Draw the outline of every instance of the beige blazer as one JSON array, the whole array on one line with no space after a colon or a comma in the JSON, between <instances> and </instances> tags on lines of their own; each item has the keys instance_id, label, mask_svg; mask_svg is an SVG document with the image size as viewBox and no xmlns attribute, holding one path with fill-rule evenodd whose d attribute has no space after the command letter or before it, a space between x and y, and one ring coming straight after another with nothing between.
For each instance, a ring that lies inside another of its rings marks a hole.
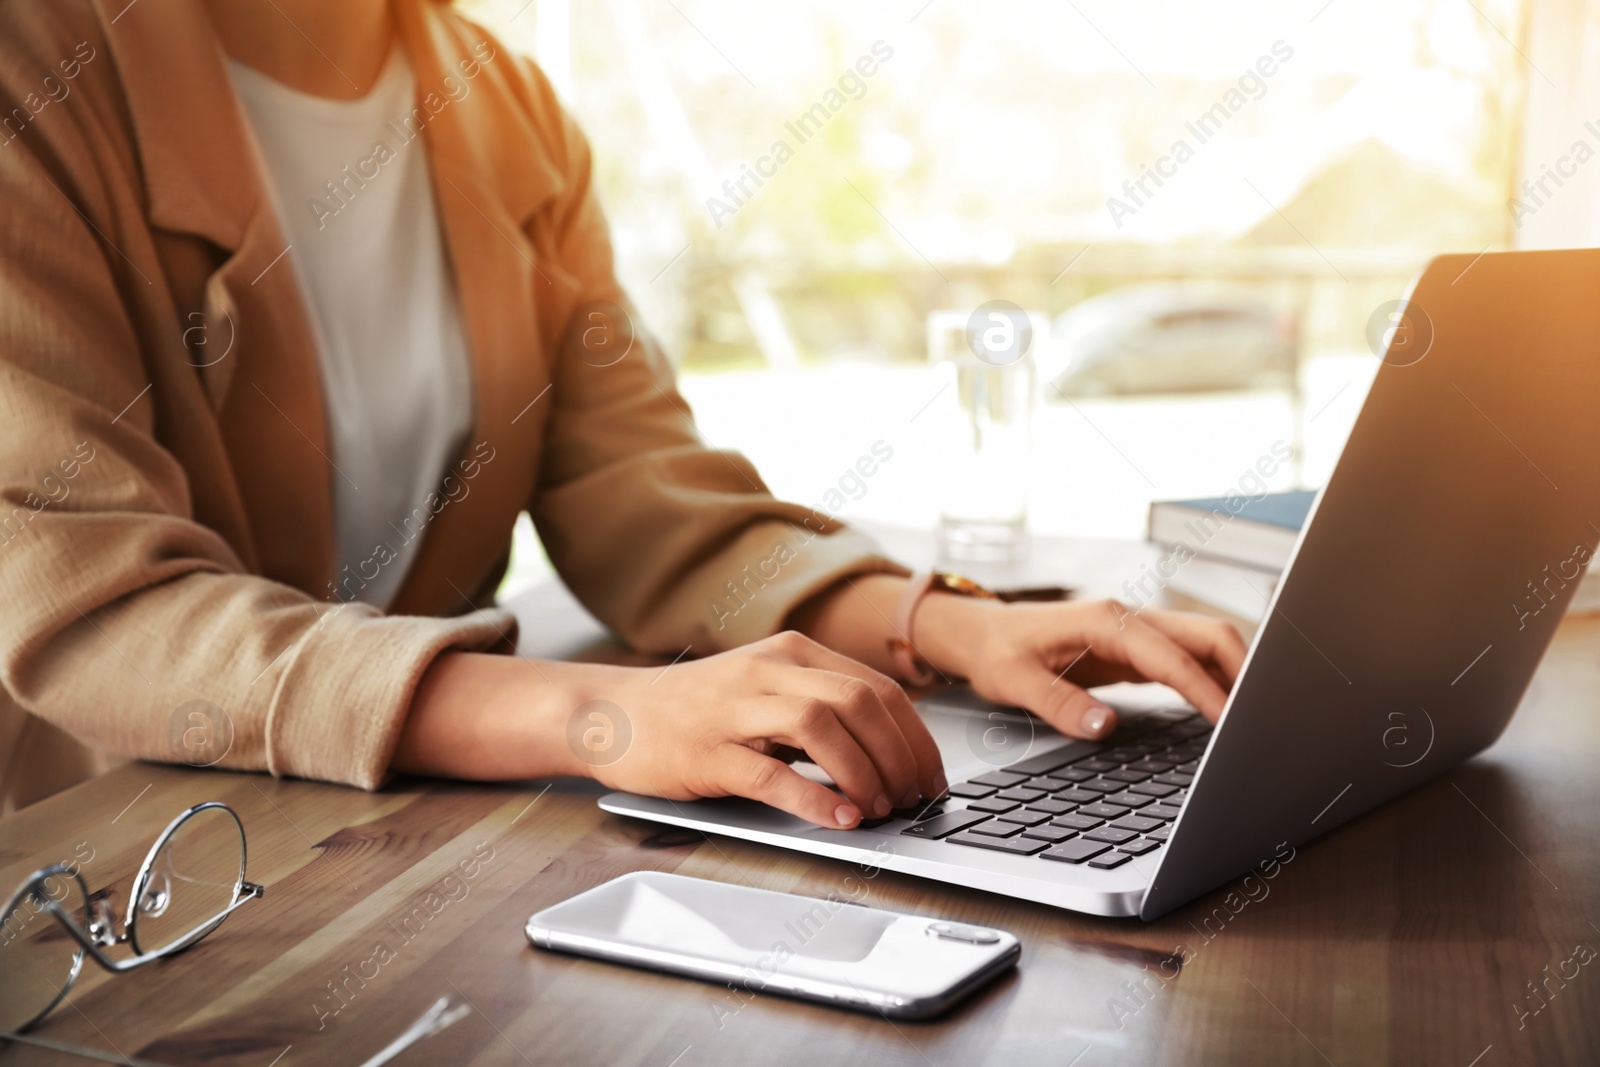
<instances>
[{"instance_id":1,"label":"beige blazer","mask_svg":"<svg viewBox=\"0 0 1600 1067\"><path fill-rule=\"evenodd\" d=\"M816 512L773 500L746 459L702 443L660 348L641 330L621 360L585 349L594 308L614 305L638 322L616 280L589 147L537 68L441 2L393 0L400 38L416 74L418 126L462 306L475 375L475 430L440 492L418 503L419 553L389 613L349 602L361 578L336 571L325 411L312 335L214 33L198 0L13 0L0 6L0 561L0 770L6 807L27 802L86 772L89 750L153 760L197 762L186 734L194 709L221 708L233 735L217 765L375 787L383 778L413 690L430 660L447 649L504 649L515 622L487 604L503 570L515 516L529 510L560 576L592 611L634 647L664 653L719 651L775 632L798 602L849 573L893 568L868 542Z\"/></svg>"}]
</instances>

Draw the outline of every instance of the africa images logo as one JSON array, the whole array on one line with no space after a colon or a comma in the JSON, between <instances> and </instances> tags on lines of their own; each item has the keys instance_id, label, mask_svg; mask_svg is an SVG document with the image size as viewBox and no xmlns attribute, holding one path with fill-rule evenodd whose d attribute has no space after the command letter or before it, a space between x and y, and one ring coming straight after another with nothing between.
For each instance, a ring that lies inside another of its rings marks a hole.
<instances>
[{"instance_id":1,"label":"africa images logo","mask_svg":"<svg viewBox=\"0 0 1600 1067\"><path fill-rule=\"evenodd\" d=\"M597 699L581 704L569 715L566 728L567 743L572 753L589 766L602 767L617 763L631 747L632 735L631 720L619 705L607 700Z\"/></svg>"}]
</instances>

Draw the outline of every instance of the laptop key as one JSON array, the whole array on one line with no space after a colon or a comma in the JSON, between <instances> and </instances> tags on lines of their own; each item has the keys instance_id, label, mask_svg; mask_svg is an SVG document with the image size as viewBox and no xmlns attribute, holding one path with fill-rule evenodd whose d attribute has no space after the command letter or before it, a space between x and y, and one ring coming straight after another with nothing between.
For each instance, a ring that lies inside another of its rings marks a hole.
<instances>
[{"instance_id":1,"label":"laptop key","mask_svg":"<svg viewBox=\"0 0 1600 1067\"><path fill-rule=\"evenodd\" d=\"M1099 801L1102 794L1096 791L1086 790L1075 788L1069 788L1056 791L1053 795L1056 800L1076 804L1095 803Z\"/></svg>"},{"instance_id":2,"label":"laptop key","mask_svg":"<svg viewBox=\"0 0 1600 1067\"><path fill-rule=\"evenodd\" d=\"M1050 825L1055 827L1077 831L1088 830L1103 824L1104 819L1091 817L1083 813L1082 808L1078 812L1059 816L1051 820Z\"/></svg>"},{"instance_id":3,"label":"laptop key","mask_svg":"<svg viewBox=\"0 0 1600 1067\"><path fill-rule=\"evenodd\" d=\"M1071 781L1051 775L1033 777L1021 784L1025 787L1039 789L1050 792L1073 785Z\"/></svg>"},{"instance_id":4,"label":"laptop key","mask_svg":"<svg viewBox=\"0 0 1600 1067\"><path fill-rule=\"evenodd\" d=\"M1044 822L1050 818L1050 813L1033 811L1026 808L996 816L998 820L1022 826L1032 826Z\"/></svg>"},{"instance_id":5,"label":"laptop key","mask_svg":"<svg viewBox=\"0 0 1600 1067\"><path fill-rule=\"evenodd\" d=\"M967 810L981 812L989 814L1002 814L1016 809L1021 806L1019 802L1015 801L996 798L988 798L972 801L968 806Z\"/></svg>"},{"instance_id":6,"label":"laptop key","mask_svg":"<svg viewBox=\"0 0 1600 1067\"><path fill-rule=\"evenodd\" d=\"M1138 808L1153 803L1153 798L1140 793L1128 791L1103 798L1103 803L1128 808Z\"/></svg>"},{"instance_id":7,"label":"laptop key","mask_svg":"<svg viewBox=\"0 0 1600 1067\"><path fill-rule=\"evenodd\" d=\"M919 821L944 812L939 802L935 802L924 807L906 808L895 808L887 815L880 818L863 818L858 825L857 829L873 829L894 821Z\"/></svg>"},{"instance_id":8,"label":"laptop key","mask_svg":"<svg viewBox=\"0 0 1600 1067\"><path fill-rule=\"evenodd\" d=\"M1019 784L1027 779L1028 775L1004 770L998 770L975 776L970 782L982 786L990 786L1000 789L1008 788Z\"/></svg>"},{"instance_id":9,"label":"laptop key","mask_svg":"<svg viewBox=\"0 0 1600 1067\"><path fill-rule=\"evenodd\" d=\"M1193 774L1198 771L1199 762L1198 758L1179 765L1176 769L1179 773Z\"/></svg>"},{"instance_id":10,"label":"laptop key","mask_svg":"<svg viewBox=\"0 0 1600 1067\"><path fill-rule=\"evenodd\" d=\"M1163 804L1156 804L1139 809L1139 815L1147 818L1160 820L1169 822L1175 820L1181 812L1180 808Z\"/></svg>"},{"instance_id":11,"label":"laptop key","mask_svg":"<svg viewBox=\"0 0 1600 1067\"><path fill-rule=\"evenodd\" d=\"M990 785L985 785L974 782L965 782L949 786L948 791L949 795L961 798L976 799L992 795L997 791L997 787Z\"/></svg>"},{"instance_id":12,"label":"laptop key","mask_svg":"<svg viewBox=\"0 0 1600 1067\"><path fill-rule=\"evenodd\" d=\"M1161 774L1169 771L1176 766L1179 760L1162 758L1158 756L1148 756L1134 763L1128 765L1125 769L1144 773L1148 776Z\"/></svg>"},{"instance_id":13,"label":"laptop key","mask_svg":"<svg viewBox=\"0 0 1600 1067\"><path fill-rule=\"evenodd\" d=\"M1128 783L1139 783L1151 778L1153 772L1141 771L1129 766L1105 773L1105 778Z\"/></svg>"},{"instance_id":14,"label":"laptop key","mask_svg":"<svg viewBox=\"0 0 1600 1067\"><path fill-rule=\"evenodd\" d=\"M1107 747L1093 742L1075 741L1055 749L1010 765L1006 770L1028 776L1052 773L1059 768L1094 755Z\"/></svg>"},{"instance_id":15,"label":"laptop key","mask_svg":"<svg viewBox=\"0 0 1600 1067\"><path fill-rule=\"evenodd\" d=\"M975 825L964 833L974 833L994 837L1008 837L1017 835L1024 827L1020 824L993 819Z\"/></svg>"},{"instance_id":16,"label":"laptop key","mask_svg":"<svg viewBox=\"0 0 1600 1067\"><path fill-rule=\"evenodd\" d=\"M1093 772L1072 767L1064 767L1051 771L1051 777L1065 779L1070 782L1081 782L1094 777Z\"/></svg>"},{"instance_id":17,"label":"laptop key","mask_svg":"<svg viewBox=\"0 0 1600 1067\"><path fill-rule=\"evenodd\" d=\"M1088 861L1088 866L1101 869L1113 869L1129 861L1132 857L1125 852L1117 851L1103 854Z\"/></svg>"},{"instance_id":18,"label":"laptop key","mask_svg":"<svg viewBox=\"0 0 1600 1067\"><path fill-rule=\"evenodd\" d=\"M1104 842L1110 844L1121 844L1140 836L1135 832L1130 830L1118 829L1113 826L1104 826L1086 832L1082 835L1085 839Z\"/></svg>"},{"instance_id":19,"label":"laptop key","mask_svg":"<svg viewBox=\"0 0 1600 1067\"><path fill-rule=\"evenodd\" d=\"M1056 798L1045 798L1025 805L1027 809L1052 815L1058 815L1067 813L1076 809L1077 804Z\"/></svg>"},{"instance_id":20,"label":"laptop key","mask_svg":"<svg viewBox=\"0 0 1600 1067\"><path fill-rule=\"evenodd\" d=\"M1032 855L1048 847L1048 842L1036 839L1018 837L1010 838L999 838L971 833L957 833L945 839L949 843L971 846L1020 855Z\"/></svg>"},{"instance_id":21,"label":"laptop key","mask_svg":"<svg viewBox=\"0 0 1600 1067\"><path fill-rule=\"evenodd\" d=\"M1080 838L1061 843L1043 852L1042 857L1074 864L1083 862L1108 851L1111 846L1098 842L1084 840Z\"/></svg>"},{"instance_id":22,"label":"laptop key","mask_svg":"<svg viewBox=\"0 0 1600 1067\"><path fill-rule=\"evenodd\" d=\"M1121 817L1129 813L1126 808L1101 803L1080 806L1076 814L1101 819L1113 819Z\"/></svg>"},{"instance_id":23,"label":"laptop key","mask_svg":"<svg viewBox=\"0 0 1600 1067\"><path fill-rule=\"evenodd\" d=\"M1146 833L1160 827L1165 824L1160 820L1139 815L1129 815L1112 823L1113 827L1138 833Z\"/></svg>"},{"instance_id":24,"label":"laptop key","mask_svg":"<svg viewBox=\"0 0 1600 1067\"><path fill-rule=\"evenodd\" d=\"M1130 788L1133 792L1145 794L1153 797L1160 798L1171 796L1179 791L1179 787L1153 782L1134 783Z\"/></svg>"},{"instance_id":25,"label":"laptop key","mask_svg":"<svg viewBox=\"0 0 1600 1067\"><path fill-rule=\"evenodd\" d=\"M1025 838L1032 838L1052 843L1059 843L1077 836L1077 831L1049 825L1042 825L1024 829L1021 836Z\"/></svg>"},{"instance_id":26,"label":"laptop key","mask_svg":"<svg viewBox=\"0 0 1600 1067\"><path fill-rule=\"evenodd\" d=\"M1085 770L1097 773L1101 773L1117 769L1118 764L1102 758L1094 758L1082 760L1073 765L1076 769Z\"/></svg>"},{"instance_id":27,"label":"laptop key","mask_svg":"<svg viewBox=\"0 0 1600 1067\"><path fill-rule=\"evenodd\" d=\"M1125 852L1135 856L1141 856L1162 847L1162 843L1148 838L1141 838L1118 846L1118 851Z\"/></svg>"},{"instance_id":28,"label":"laptop key","mask_svg":"<svg viewBox=\"0 0 1600 1067\"><path fill-rule=\"evenodd\" d=\"M1189 786L1193 780L1193 774L1178 772L1169 772L1156 775L1152 780L1158 783L1176 786L1181 788Z\"/></svg>"},{"instance_id":29,"label":"laptop key","mask_svg":"<svg viewBox=\"0 0 1600 1067\"><path fill-rule=\"evenodd\" d=\"M903 835L937 839L968 828L987 819L988 814L967 810L946 813L919 822L901 831Z\"/></svg>"},{"instance_id":30,"label":"laptop key","mask_svg":"<svg viewBox=\"0 0 1600 1067\"><path fill-rule=\"evenodd\" d=\"M1169 839L1171 831L1171 826L1164 826L1159 829L1149 832L1148 837L1154 840L1163 842Z\"/></svg>"},{"instance_id":31,"label":"laptop key","mask_svg":"<svg viewBox=\"0 0 1600 1067\"><path fill-rule=\"evenodd\" d=\"M1119 792L1126 788L1127 784L1103 778L1097 778L1076 784L1076 789L1103 794Z\"/></svg>"},{"instance_id":32,"label":"laptop key","mask_svg":"<svg viewBox=\"0 0 1600 1067\"><path fill-rule=\"evenodd\" d=\"M1040 799L1047 795L1045 791L1023 787L1015 787L1002 790L997 796L1001 799L1012 800L1025 803Z\"/></svg>"}]
</instances>

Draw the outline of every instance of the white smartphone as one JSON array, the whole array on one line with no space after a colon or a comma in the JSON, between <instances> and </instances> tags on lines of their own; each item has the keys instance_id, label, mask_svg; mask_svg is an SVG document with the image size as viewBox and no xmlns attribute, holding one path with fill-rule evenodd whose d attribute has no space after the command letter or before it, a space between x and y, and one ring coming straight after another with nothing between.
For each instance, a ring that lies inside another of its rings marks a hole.
<instances>
[{"instance_id":1,"label":"white smartphone","mask_svg":"<svg viewBox=\"0 0 1600 1067\"><path fill-rule=\"evenodd\" d=\"M1018 938L1001 930L871 908L843 899L811 898L659 872L645 871L626 874L530 916L525 931L533 946L685 975L732 986L738 991L781 994L903 1018L922 1018L942 1012L1015 964L1021 952Z\"/></svg>"}]
</instances>

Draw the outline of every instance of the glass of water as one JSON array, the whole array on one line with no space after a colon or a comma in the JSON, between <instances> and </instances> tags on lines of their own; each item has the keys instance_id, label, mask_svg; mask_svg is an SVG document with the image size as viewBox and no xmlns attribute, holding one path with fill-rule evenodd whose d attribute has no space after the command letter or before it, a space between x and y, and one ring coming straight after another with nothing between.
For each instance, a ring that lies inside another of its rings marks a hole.
<instances>
[{"instance_id":1,"label":"glass of water","mask_svg":"<svg viewBox=\"0 0 1600 1067\"><path fill-rule=\"evenodd\" d=\"M1036 390L1036 371L1032 352L1046 321L1004 300L985 303L966 316L961 341L939 345L930 355L950 368L959 416L959 438L950 451L938 530L940 558L947 561L1003 563L1022 560L1028 551L1027 496L1032 416Z\"/></svg>"}]
</instances>

